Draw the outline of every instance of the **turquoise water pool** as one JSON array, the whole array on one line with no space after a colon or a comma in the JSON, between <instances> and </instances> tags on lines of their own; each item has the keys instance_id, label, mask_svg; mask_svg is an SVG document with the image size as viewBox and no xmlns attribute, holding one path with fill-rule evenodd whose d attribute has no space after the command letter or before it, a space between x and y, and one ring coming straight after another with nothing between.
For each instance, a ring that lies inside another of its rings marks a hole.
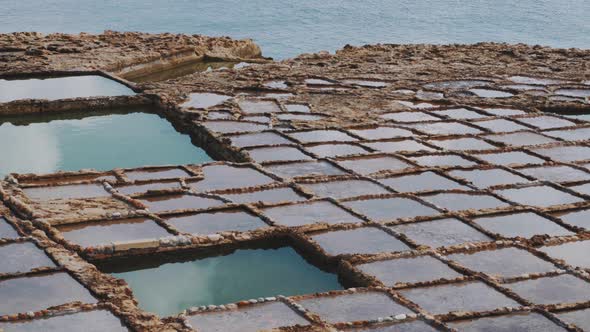
<instances>
[{"instance_id":1,"label":"turquoise water pool","mask_svg":"<svg viewBox=\"0 0 590 332\"><path fill-rule=\"evenodd\" d=\"M217 305L252 299L282 295L286 296L342 289L336 275L322 271L305 260L292 247L282 247L277 249L242 249L222 256L208 257L192 257L179 254L166 258L165 254L144 259L132 258L109 264L98 264L101 270L123 279L129 284L142 309L164 316L177 314L190 307L213 304Z\"/></svg>"},{"instance_id":2,"label":"turquoise water pool","mask_svg":"<svg viewBox=\"0 0 590 332\"><path fill-rule=\"evenodd\" d=\"M85 75L83 76L73 76L37 79L39 78L9 80L5 79L0 79L0 102L8 102L23 99L42 99L55 100L68 98L87 97L98 97L126 95L135 95L134 91L122 84L113 80L97 75Z\"/></svg>"},{"instance_id":3,"label":"turquoise water pool","mask_svg":"<svg viewBox=\"0 0 590 332\"><path fill-rule=\"evenodd\" d=\"M105 170L153 165L199 163L207 162L212 160L204 150L192 144L190 136L177 132L170 122L154 113L145 113L146 109L134 109L130 113L122 111L118 113L70 113L66 115L38 116L23 116L13 119L0 117L0 141L9 143L0 144L0 177L12 172L23 173L49 173L57 171L71 171L88 168Z\"/></svg>"}]
</instances>

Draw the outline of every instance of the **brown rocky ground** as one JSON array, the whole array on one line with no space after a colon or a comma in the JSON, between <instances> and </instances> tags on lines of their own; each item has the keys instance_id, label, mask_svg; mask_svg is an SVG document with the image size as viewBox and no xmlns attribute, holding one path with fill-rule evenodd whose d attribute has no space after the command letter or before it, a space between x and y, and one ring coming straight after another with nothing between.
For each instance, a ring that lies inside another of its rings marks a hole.
<instances>
[{"instance_id":1,"label":"brown rocky ground","mask_svg":"<svg viewBox=\"0 0 590 332\"><path fill-rule=\"evenodd\" d=\"M100 70L125 74L137 69L144 64L169 62L173 64L209 58L232 61L256 60L261 58L261 49L250 40L235 40L225 37L208 37L200 35L165 34L149 34L145 33L105 31L102 35L95 35L82 33L77 35L65 34L16 33L0 35L0 73L4 75L36 72Z\"/></svg>"}]
</instances>

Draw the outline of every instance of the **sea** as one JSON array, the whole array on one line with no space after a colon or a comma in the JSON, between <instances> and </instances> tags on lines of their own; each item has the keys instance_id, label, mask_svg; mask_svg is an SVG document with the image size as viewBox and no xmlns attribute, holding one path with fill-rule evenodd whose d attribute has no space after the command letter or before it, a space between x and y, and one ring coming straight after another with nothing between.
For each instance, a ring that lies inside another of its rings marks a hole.
<instances>
[{"instance_id":1,"label":"sea","mask_svg":"<svg viewBox=\"0 0 590 332\"><path fill-rule=\"evenodd\" d=\"M432 43L437 44L460 43L472 43L487 41L535 44L566 48L590 48L590 0L584 0L339 0L73 0L0 0L0 32L28 31L76 33L80 32L99 33L105 30L182 33L239 38L251 38L262 47L264 55L278 59L290 58L300 54L324 50L332 52L347 44L358 45L381 43Z\"/></svg>"}]
</instances>

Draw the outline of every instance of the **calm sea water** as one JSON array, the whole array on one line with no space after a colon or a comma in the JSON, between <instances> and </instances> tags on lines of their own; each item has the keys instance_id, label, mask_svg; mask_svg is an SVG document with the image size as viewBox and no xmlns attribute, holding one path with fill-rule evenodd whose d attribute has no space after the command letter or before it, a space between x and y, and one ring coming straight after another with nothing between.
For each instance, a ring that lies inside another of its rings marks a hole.
<instances>
[{"instance_id":1,"label":"calm sea water","mask_svg":"<svg viewBox=\"0 0 590 332\"><path fill-rule=\"evenodd\" d=\"M560 47L590 48L590 0L438 0L434 1L410 0L250 0L91 0L1 0L0 5L0 32L25 31L56 32L100 32L106 29L132 31L194 33L218 36L225 35L237 38L251 37L262 46L265 55L280 58L292 57L300 53L339 49L346 44L359 45L370 43L472 43L482 41L522 42Z\"/></svg>"}]
</instances>

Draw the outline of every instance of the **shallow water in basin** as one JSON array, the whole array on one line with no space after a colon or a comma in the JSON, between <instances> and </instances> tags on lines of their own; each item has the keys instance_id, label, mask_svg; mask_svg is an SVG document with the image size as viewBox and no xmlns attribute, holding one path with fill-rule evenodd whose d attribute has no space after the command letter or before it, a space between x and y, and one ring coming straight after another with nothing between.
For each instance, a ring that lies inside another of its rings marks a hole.
<instances>
[{"instance_id":1,"label":"shallow water in basin","mask_svg":"<svg viewBox=\"0 0 590 332\"><path fill-rule=\"evenodd\" d=\"M24 99L43 99L54 100L70 98L106 96L133 95L136 93L126 86L113 80L97 75L88 75L84 76L79 76L63 77L39 79L35 78L27 79L10 80L0 79L0 102L6 102Z\"/></svg>"},{"instance_id":2,"label":"shallow water in basin","mask_svg":"<svg viewBox=\"0 0 590 332\"><path fill-rule=\"evenodd\" d=\"M54 186L44 187L38 187L24 188L23 191L31 200L44 200L67 199L82 199L106 197L111 195L104 189L104 187L98 184L73 184L71 185Z\"/></svg>"},{"instance_id":3,"label":"shallow water in basin","mask_svg":"<svg viewBox=\"0 0 590 332\"><path fill-rule=\"evenodd\" d=\"M590 297L590 285L586 282L571 275L567 274L562 275L521 281L505 285L518 295L536 304L544 304L569 303L586 302Z\"/></svg>"},{"instance_id":4,"label":"shallow water in basin","mask_svg":"<svg viewBox=\"0 0 590 332\"><path fill-rule=\"evenodd\" d=\"M90 247L108 244L116 241L127 242L132 242L163 237L172 236L166 230L151 220L142 218L130 218L132 219L113 220L97 222L91 222L78 224L64 225L57 228L66 240L84 247Z\"/></svg>"},{"instance_id":5,"label":"shallow water in basin","mask_svg":"<svg viewBox=\"0 0 590 332\"><path fill-rule=\"evenodd\" d=\"M206 93L193 93L189 94L189 99L180 106L187 107L202 108L206 108L218 105L232 98L231 96L204 92Z\"/></svg>"},{"instance_id":6,"label":"shallow water in basin","mask_svg":"<svg viewBox=\"0 0 590 332\"><path fill-rule=\"evenodd\" d=\"M110 273L116 277L125 279L130 286L139 302L140 307L148 311L157 313L163 316L176 314L189 307L213 304L217 305L255 298L282 295L286 296L342 289L335 274L325 272L310 264L291 247L283 247L276 249L241 249L223 256L207 257L175 253L173 257L162 255L143 260L135 258L125 261L107 263L100 267L102 271Z\"/></svg>"},{"instance_id":7,"label":"shallow water in basin","mask_svg":"<svg viewBox=\"0 0 590 332\"><path fill-rule=\"evenodd\" d=\"M366 254L376 254L382 252L394 252L412 250L406 244L384 231L374 227L367 227L348 230L342 230L318 234L311 237L312 241L316 242L328 255L335 256L339 255Z\"/></svg>"},{"instance_id":8,"label":"shallow water in basin","mask_svg":"<svg viewBox=\"0 0 590 332\"><path fill-rule=\"evenodd\" d=\"M428 89L466 89L478 86L484 86L489 85L494 82L484 80L454 80L449 81L442 81L429 83L423 86Z\"/></svg>"},{"instance_id":9,"label":"shallow water in basin","mask_svg":"<svg viewBox=\"0 0 590 332\"><path fill-rule=\"evenodd\" d=\"M485 89L470 89L469 91L473 93L477 96L483 98L507 98L513 96L513 94L511 93L499 90Z\"/></svg>"},{"instance_id":10,"label":"shallow water in basin","mask_svg":"<svg viewBox=\"0 0 590 332\"><path fill-rule=\"evenodd\" d=\"M151 196L144 199L140 199L140 201L147 205L152 212L157 212L180 210L190 210L210 208L210 207L222 205L222 201L217 199L192 195L166 195L162 196Z\"/></svg>"},{"instance_id":11,"label":"shallow water in basin","mask_svg":"<svg viewBox=\"0 0 590 332\"><path fill-rule=\"evenodd\" d=\"M38 274L26 277L2 280L0 283L0 297L4 300L0 302L0 315L23 313L41 310L51 307L77 301L84 303L92 304L96 302L88 290L65 272ZM11 299L7 302L3 299Z\"/></svg>"},{"instance_id":12,"label":"shallow water in basin","mask_svg":"<svg viewBox=\"0 0 590 332\"><path fill-rule=\"evenodd\" d=\"M558 316L559 318L568 323L572 323L581 328L585 330L590 329L590 309L584 309L582 310L578 310L559 313Z\"/></svg>"},{"instance_id":13,"label":"shallow water in basin","mask_svg":"<svg viewBox=\"0 0 590 332\"><path fill-rule=\"evenodd\" d=\"M470 252L454 254L447 257L457 262L463 266L474 271L485 273L492 276L509 277L513 277L528 273L544 273L549 272L555 268L554 265L535 256L525 250L510 247L490 251Z\"/></svg>"},{"instance_id":14,"label":"shallow water in basin","mask_svg":"<svg viewBox=\"0 0 590 332\"><path fill-rule=\"evenodd\" d=\"M189 323L201 331L210 332L238 332L267 330L281 326L304 325L310 325L307 321L284 303L279 301L274 301L241 308L239 310L207 312L188 317Z\"/></svg>"},{"instance_id":15,"label":"shallow water in basin","mask_svg":"<svg viewBox=\"0 0 590 332\"><path fill-rule=\"evenodd\" d=\"M4 218L0 217L0 238L5 238L9 239L16 238L19 236L15 229L12 226L8 224Z\"/></svg>"},{"instance_id":16,"label":"shallow water in basin","mask_svg":"<svg viewBox=\"0 0 590 332\"><path fill-rule=\"evenodd\" d=\"M177 132L169 122L155 114L138 112L110 114L102 113L75 114L64 116L54 115L50 117L22 117L18 119L0 119L0 141L13 143L0 145L0 153L3 157L0 166L0 177L12 172L25 173L49 173L57 171L73 171L86 168L93 168L99 170L109 170L115 168L128 168L151 165L201 163L212 160L205 151L193 145L189 136Z\"/></svg>"},{"instance_id":17,"label":"shallow water in basin","mask_svg":"<svg viewBox=\"0 0 590 332\"><path fill-rule=\"evenodd\" d=\"M41 267L54 267L55 265L47 256L45 253L34 244L29 242L24 242L20 243L15 243L3 245L0 245L0 258L3 263L0 269L0 273L19 273L28 272L33 269Z\"/></svg>"},{"instance_id":18,"label":"shallow water in basin","mask_svg":"<svg viewBox=\"0 0 590 332\"><path fill-rule=\"evenodd\" d=\"M248 231L259 228L267 227L268 225L259 218L243 210L235 209L237 210L227 210L215 212L190 215L177 216L167 219L166 222L174 227L181 232L195 234L211 234L226 231Z\"/></svg>"},{"instance_id":19,"label":"shallow water in basin","mask_svg":"<svg viewBox=\"0 0 590 332\"><path fill-rule=\"evenodd\" d=\"M410 310L392 300L389 296L384 293L378 292L358 292L360 293L346 294L335 296L305 299L297 302L302 306L312 312L317 314L325 321L332 323L369 320L388 315L405 314L409 314Z\"/></svg>"},{"instance_id":20,"label":"shallow water in basin","mask_svg":"<svg viewBox=\"0 0 590 332\"><path fill-rule=\"evenodd\" d=\"M382 261L378 261L362 264L357 266L361 271L376 278L388 286L393 286L399 283L408 283L423 282L437 280L441 278L450 279L455 279L462 275L453 270L445 264L430 256L418 256L420 257L402 258Z\"/></svg>"},{"instance_id":21,"label":"shallow water in basin","mask_svg":"<svg viewBox=\"0 0 590 332\"><path fill-rule=\"evenodd\" d=\"M546 85L559 84L567 82L567 81L559 79L547 78L536 77L518 76L512 76L507 79L518 84L523 84L542 85Z\"/></svg>"},{"instance_id":22,"label":"shallow water in basin","mask_svg":"<svg viewBox=\"0 0 590 332\"><path fill-rule=\"evenodd\" d=\"M499 332L518 331L526 332L527 331L540 331L553 332L566 331L542 315L535 313L518 313L504 316L495 316L478 319L453 322L449 323L449 326L460 331L495 331Z\"/></svg>"},{"instance_id":23,"label":"shallow water in basin","mask_svg":"<svg viewBox=\"0 0 590 332\"><path fill-rule=\"evenodd\" d=\"M568 230L555 223L550 220L533 213L527 212L522 213L510 214L478 218L474 221L485 229L493 233L496 233L508 238L517 237L529 238L536 235L547 234L551 236L562 236L571 234Z\"/></svg>"},{"instance_id":24,"label":"shallow water in basin","mask_svg":"<svg viewBox=\"0 0 590 332\"><path fill-rule=\"evenodd\" d=\"M129 331L118 318L108 311L103 309L79 312L78 313L68 314L39 319L0 323L0 329L13 332L31 332L35 331L54 332L59 332L67 329L72 330L88 332L101 332L105 331L118 332Z\"/></svg>"},{"instance_id":25,"label":"shallow water in basin","mask_svg":"<svg viewBox=\"0 0 590 332\"><path fill-rule=\"evenodd\" d=\"M471 190L469 188L433 172L428 171L416 174L411 174L395 177L380 179L379 182L390 187L399 192L414 192L438 190L449 190L456 189Z\"/></svg>"},{"instance_id":26,"label":"shallow water in basin","mask_svg":"<svg viewBox=\"0 0 590 332\"><path fill-rule=\"evenodd\" d=\"M555 91L556 94L573 97L580 97L584 98L586 97L590 97L590 89L559 89Z\"/></svg>"},{"instance_id":27,"label":"shallow water in basin","mask_svg":"<svg viewBox=\"0 0 590 332\"><path fill-rule=\"evenodd\" d=\"M436 314L442 314L455 311L483 311L492 310L506 306L516 307L519 304L509 298L483 283L479 282L468 282L464 283L445 285L441 285L433 287L417 288L401 291L402 295L431 313Z\"/></svg>"}]
</instances>

